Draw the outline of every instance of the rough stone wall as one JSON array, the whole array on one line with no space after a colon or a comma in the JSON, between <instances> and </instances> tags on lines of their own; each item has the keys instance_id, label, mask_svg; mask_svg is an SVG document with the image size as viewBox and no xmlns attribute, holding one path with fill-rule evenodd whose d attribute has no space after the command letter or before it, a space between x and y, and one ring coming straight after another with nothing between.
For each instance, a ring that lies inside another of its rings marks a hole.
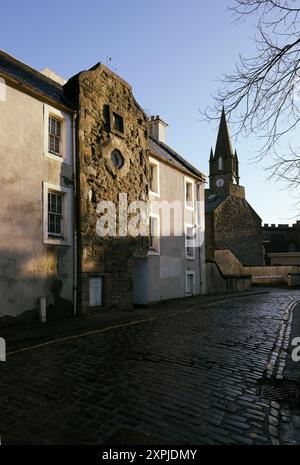
<instances>
[{"instance_id":1,"label":"rough stone wall","mask_svg":"<svg viewBox=\"0 0 300 465\"><path fill-rule=\"evenodd\" d=\"M215 209L213 213L214 217L214 232L215 250L222 250L229 249L243 265L251 266L262 265L263 261L262 236L261 231L261 220L245 199L229 196L225 200L219 207Z\"/></svg>"},{"instance_id":2,"label":"rough stone wall","mask_svg":"<svg viewBox=\"0 0 300 465\"><path fill-rule=\"evenodd\" d=\"M297 223L291 226L287 225L263 225L262 232L262 240L270 242L265 244L266 252L280 253L281 252L300 252L300 221L295 222Z\"/></svg>"},{"instance_id":3,"label":"rough stone wall","mask_svg":"<svg viewBox=\"0 0 300 465\"><path fill-rule=\"evenodd\" d=\"M211 213L206 215L205 220L205 245L206 257L206 261L214 261L214 252L215 248L214 233L214 214L213 212Z\"/></svg>"},{"instance_id":4,"label":"rough stone wall","mask_svg":"<svg viewBox=\"0 0 300 465\"><path fill-rule=\"evenodd\" d=\"M96 233L96 224L99 217L96 211L98 202L105 200L113 201L118 211L119 193L127 193L128 203L138 200L148 200L148 146L147 137L148 125L146 116L135 100L129 85L103 65L99 64L89 71L85 71L74 77L68 85L70 91L77 94L77 103L79 111L78 122L78 161L77 172L79 173L78 186L80 201L80 208L78 214L79 222L79 297L82 313L89 309L89 277L103 276L103 307L127 308L132 306L133 288L133 273L135 257L146 256L148 248L148 237L99 237ZM112 128L112 111L122 116L124 124L124 136ZM119 169L115 167L111 159L111 154L114 149L118 149L124 158L124 166ZM119 223L117 215L117 232Z\"/></svg>"}]
</instances>

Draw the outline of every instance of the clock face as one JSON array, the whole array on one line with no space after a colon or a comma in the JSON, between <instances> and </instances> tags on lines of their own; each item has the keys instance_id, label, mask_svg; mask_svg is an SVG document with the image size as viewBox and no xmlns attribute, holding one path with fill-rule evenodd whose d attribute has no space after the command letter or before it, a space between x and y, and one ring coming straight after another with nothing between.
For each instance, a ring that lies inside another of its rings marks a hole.
<instances>
[{"instance_id":1,"label":"clock face","mask_svg":"<svg viewBox=\"0 0 300 465\"><path fill-rule=\"evenodd\" d=\"M218 178L216 181L216 186L219 187L223 187L224 183L224 182L223 178Z\"/></svg>"}]
</instances>

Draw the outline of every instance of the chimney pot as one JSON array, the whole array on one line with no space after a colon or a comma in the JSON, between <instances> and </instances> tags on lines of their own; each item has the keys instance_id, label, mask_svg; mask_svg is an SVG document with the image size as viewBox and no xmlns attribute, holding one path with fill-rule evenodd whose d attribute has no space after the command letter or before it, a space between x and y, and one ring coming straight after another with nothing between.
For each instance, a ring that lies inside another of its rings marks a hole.
<instances>
[{"instance_id":1,"label":"chimney pot","mask_svg":"<svg viewBox=\"0 0 300 465\"><path fill-rule=\"evenodd\" d=\"M158 115L155 116L151 116L150 123L150 134L152 138L158 142L161 142L165 143L166 141L166 127L168 127L168 124L163 121Z\"/></svg>"}]
</instances>

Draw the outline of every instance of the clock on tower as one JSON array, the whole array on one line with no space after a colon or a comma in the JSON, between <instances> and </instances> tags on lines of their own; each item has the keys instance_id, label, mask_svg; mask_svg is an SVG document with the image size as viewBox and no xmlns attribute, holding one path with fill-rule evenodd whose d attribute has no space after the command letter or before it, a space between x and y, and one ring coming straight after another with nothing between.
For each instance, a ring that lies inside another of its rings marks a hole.
<instances>
[{"instance_id":1,"label":"clock on tower","mask_svg":"<svg viewBox=\"0 0 300 465\"><path fill-rule=\"evenodd\" d=\"M224 186L224 179L220 177L221 178L217 178L216 182L216 186L220 188Z\"/></svg>"}]
</instances>

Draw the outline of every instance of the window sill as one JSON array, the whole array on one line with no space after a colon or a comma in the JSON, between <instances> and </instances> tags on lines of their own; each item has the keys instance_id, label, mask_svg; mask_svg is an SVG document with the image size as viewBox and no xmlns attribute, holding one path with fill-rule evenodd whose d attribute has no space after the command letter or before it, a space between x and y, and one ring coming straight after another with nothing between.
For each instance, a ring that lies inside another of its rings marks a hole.
<instances>
[{"instance_id":1,"label":"window sill","mask_svg":"<svg viewBox=\"0 0 300 465\"><path fill-rule=\"evenodd\" d=\"M195 260L195 255L193 256L185 255L185 259L190 260Z\"/></svg>"},{"instance_id":2,"label":"window sill","mask_svg":"<svg viewBox=\"0 0 300 465\"><path fill-rule=\"evenodd\" d=\"M159 251L151 250L152 249L148 250L148 255L157 256L161 255L160 254L160 253Z\"/></svg>"},{"instance_id":3,"label":"window sill","mask_svg":"<svg viewBox=\"0 0 300 465\"><path fill-rule=\"evenodd\" d=\"M67 240L60 238L56 237L58 238L53 237L49 237L45 239L44 239L43 243L49 245L58 245L67 246L71 246L71 242Z\"/></svg>"},{"instance_id":4,"label":"window sill","mask_svg":"<svg viewBox=\"0 0 300 465\"><path fill-rule=\"evenodd\" d=\"M49 159L55 160L63 164L65 164L69 165L70 163L61 155L57 155L53 153L49 152L47 152L43 155L47 158L51 158Z\"/></svg>"},{"instance_id":5,"label":"window sill","mask_svg":"<svg viewBox=\"0 0 300 465\"><path fill-rule=\"evenodd\" d=\"M160 196L159 192L157 192L149 190L149 195L155 197L159 198Z\"/></svg>"},{"instance_id":6,"label":"window sill","mask_svg":"<svg viewBox=\"0 0 300 465\"><path fill-rule=\"evenodd\" d=\"M185 208L190 211L194 212L194 207L189 205L190 204L185 204Z\"/></svg>"},{"instance_id":7,"label":"window sill","mask_svg":"<svg viewBox=\"0 0 300 465\"><path fill-rule=\"evenodd\" d=\"M123 132L119 131L116 129L112 128L111 131L114 134L120 137L125 139L126 137L125 131Z\"/></svg>"}]
</instances>

